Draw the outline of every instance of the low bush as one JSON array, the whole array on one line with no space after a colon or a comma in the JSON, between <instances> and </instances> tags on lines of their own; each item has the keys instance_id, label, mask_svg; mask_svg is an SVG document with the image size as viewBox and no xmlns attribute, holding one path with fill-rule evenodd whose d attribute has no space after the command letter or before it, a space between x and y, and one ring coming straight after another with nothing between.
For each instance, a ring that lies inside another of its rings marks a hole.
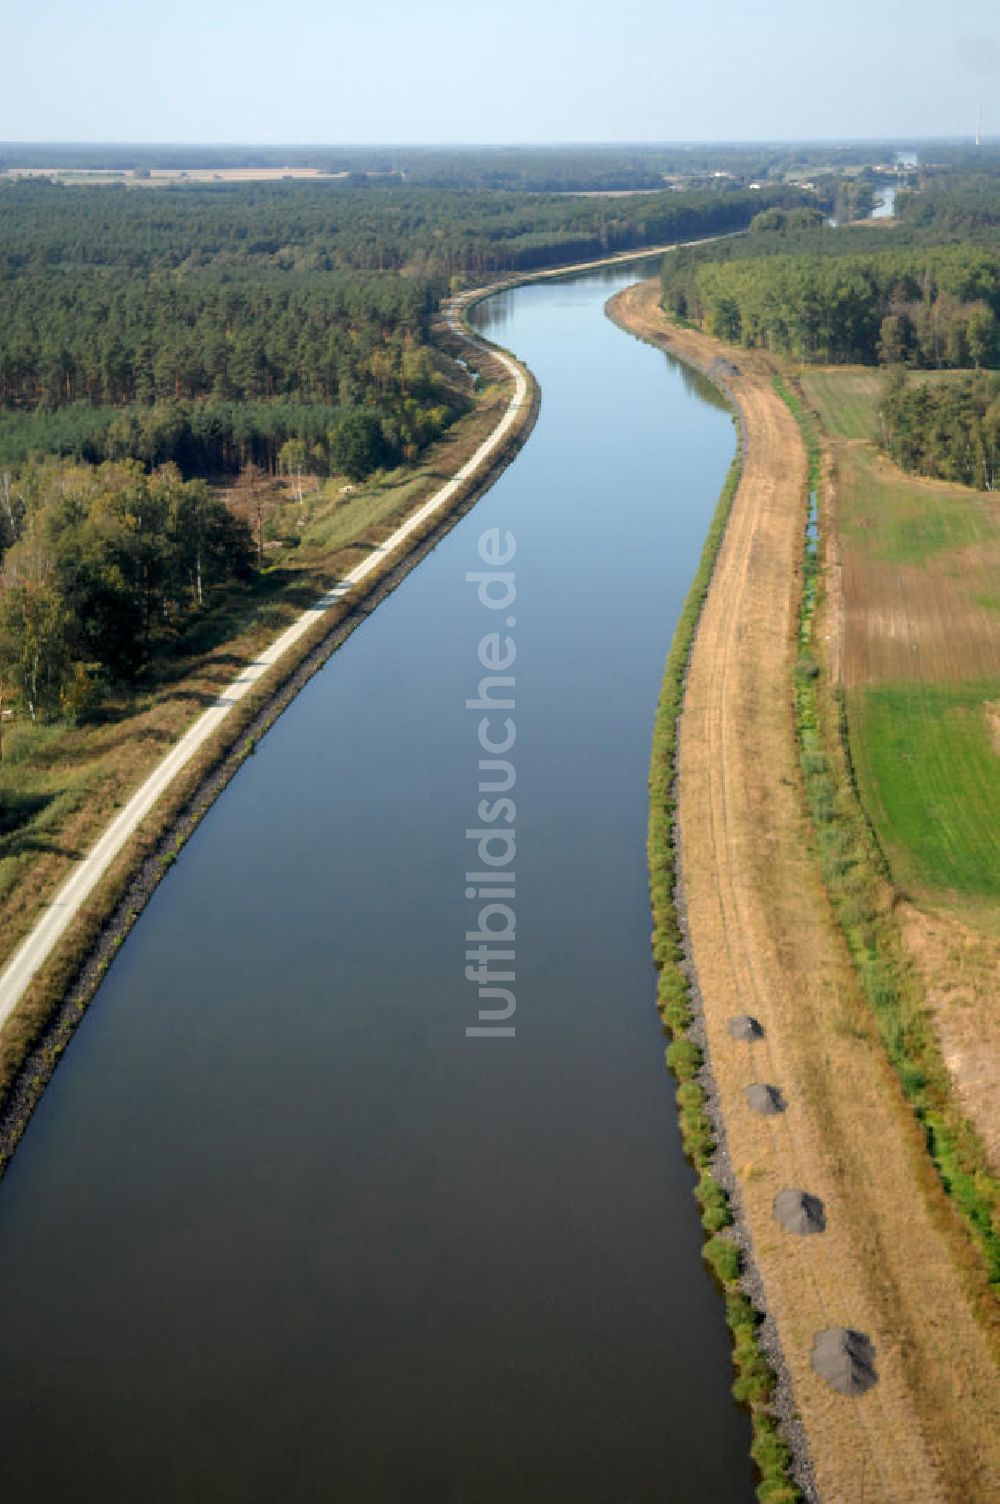
<instances>
[{"instance_id":1,"label":"low bush","mask_svg":"<svg viewBox=\"0 0 1000 1504\"><path fill-rule=\"evenodd\" d=\"M703 1256L716 1277L723 1286L734 1284L738 1280L740 1271L740 1254L737 1245L729 1238L716 1234L706 1242L703 1248Z\"/></svg>"}]
</instances>

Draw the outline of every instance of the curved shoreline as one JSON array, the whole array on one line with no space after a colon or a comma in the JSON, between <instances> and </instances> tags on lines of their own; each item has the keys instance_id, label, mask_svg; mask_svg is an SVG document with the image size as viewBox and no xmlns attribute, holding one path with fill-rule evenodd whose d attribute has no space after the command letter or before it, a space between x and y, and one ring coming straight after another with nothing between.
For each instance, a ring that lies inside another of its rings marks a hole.
<instances>
[{"instance_id":1,"label":"curved shoreline","mask_svg":"<svg viewBox=\"0 0 1000 1504\"><path fill-rule=\"evenodd\" d=\"M600 260L520 273L452 295L440 311L448 335L501 364L515 383L505 414L456 474L400 522L387 540L277 638L173 747L130 797L126 807L60 885L0 973L0 1029L22 1025L28 1038L7 1088L0 1086L0 1178L71 1036L111 962L168 866L246 756L307 680L358 625L495 482L526 442L537 416L541 393L531 372L514 354L472 328L467 317L472 307L496 293L532 282L625 265L664 253L668 245L633 250ZM105 853L98 870L83 874L97 850ZM213 715L216 721L197 741L192 735ZM143 799L155 779L162 779L154 797ZM72 908L67 907L67 888L78 895ZM140 813L129 821L125 817L142 802ZM170 776L162 782L164 765L170 763ZM186 742L189 755L177 755Z\"/></svg>"},{"instance_id":2,"label":"curved shoreline","mask_svg":"<svg viewBox=\"0 0 1000 1504\"><path fill-rule=\"evenodd\" d=\"M58 1015L61 1033L46 1034L46 1047L33 1056L21 1073L20 1083L26 1093L13 1115L22 1130L88 1000L96 990L108 964L178 849L261 735L328 656L478 498L510 460L530 430L538 400L537 389L532 382L532 406L508 449L496 455L489 473L479 477L447 513L428 520L429 531L397 562L386 561L386 571L368 593L354 601L342 617L317 623L318 635L304 638L297 668L290 662L281 664L279 684L262 684L263 705L248 692L240 712L235 712L229 726L228 751L220 748L211 765L214 770L209 778L202 777L194 792L181 790L181 814L172 813L169 831L141 861L140 874L126 890L110 923L97 917L94 921L103 932L98 950L89 949L90 960L77 987L66 997ZM739 401L725 386L725 372L716 366L719 356L703 365L675 345L671 351L708 376L733 401ZM535 275L526 276L467 294L463 311L477 301L507 287L537 280ZM936 1491L922 1495L890 1491L878 1497L936 1499L946 1496ZM740 1162L729 1158L724 1170L739 1189ZM713 1078L713 1105L721 1123L722 1094ZM740 1197L742 1222L749 1240L750 1217ZM593 265L553 271L549 276L593 269ZM919 1452L924 1440L915 1427L913 1445ZM655 252L642 251L623 259L640 260ZM825 1491L823 1496L831 1499L848 1496ZM869 1483L882 1481L878 1473L869 1475ZM0 1139L0 1156L5 1156L6 1143ZM461 328L453 325L454 333L466 338ZM693 948L688 944L688 952L694 961ZM0 1174L6 1159L0 1157Z\"/></svg>"},{"instance_id":3,"label":"curved shoreline","mask_svg":"<svg viewBox=\"0 0 1000 1504\"><path fill-rule=\"evenodd\" d=\"M793 417L775 390L768 359L670 323L659 308L659 288L651 281L620 295L619 322L674 355L723 377L744 414L749 436L744 472L701 619L689 670L679 744L679 828L691 955L702 993L705 1036L743 1219L791 1380L793 1404L803 1420L819 1494L828 1501L870 1497L908 1504L991 1497L988 1480L1000 1476L1000 1409L989 1336L978 1323L948 1230L944 1193L927 1183L925 1146L880 1043L868 1024L858 982L819 872L818 835L805 806L792 694L807 521L806 455ZM830 1324L862 1330L875 1342L878 1384L850 1401L831 1391L811 1368L812 1340ZM821 1237L795 1239L775 1225L774 1195L791 1185L822 1198L827 1224ZM779 1087L786 1110L768 1119L750 1111L742 1094L753 1080ZM728 1018L748 1012L761 1019L765 1034L756 1044L733 1045Z\"/></svg>"}]
</instances>

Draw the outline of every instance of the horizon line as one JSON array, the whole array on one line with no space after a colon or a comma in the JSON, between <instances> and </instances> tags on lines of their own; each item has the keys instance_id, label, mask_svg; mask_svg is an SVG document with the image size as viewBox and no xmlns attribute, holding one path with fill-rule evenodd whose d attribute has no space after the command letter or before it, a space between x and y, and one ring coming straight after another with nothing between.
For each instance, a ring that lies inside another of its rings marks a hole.
<instances>
[{"instance_id":1,"label":"horizon line","mask_svg":"<svg viewBox=\"0 0 1000 1504\"><path fill-rule=\"evenodd\" d=\"M528 150L559 149L568 150L637 148L641 149L744 148L803 146L874 146L975 144L974 137L965 134L935 136L881 135L860 137L834 136L711 138L499 141L359 141L355 142L218 140L122 139L1 139L0 149L31 148L200 149L237 149L274 151L443 150ZM983 138L996 142L1000 138Z\"/></svg>"}]
</instances>

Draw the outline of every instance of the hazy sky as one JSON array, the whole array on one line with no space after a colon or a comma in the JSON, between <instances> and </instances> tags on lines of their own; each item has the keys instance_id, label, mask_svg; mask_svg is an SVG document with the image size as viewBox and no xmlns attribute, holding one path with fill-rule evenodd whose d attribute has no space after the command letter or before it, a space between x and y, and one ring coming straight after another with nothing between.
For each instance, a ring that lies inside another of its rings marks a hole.
<instances>
[{"instance_id":1,"label":"hazy sky","mask_svg":"<svg viewBox=\"0 0 1000 1504\"><path fill-rule=\"evenodd\" d=\"M741 140L787 138L972 135L977 100L983 101L985 134L1000 134L1000 8L995 0L906 0L628 0L507 0L487 5L468 0L52 0L0 0L5 82L0 97L0 139L282 143Z\"/></svg>"}]
</instances>

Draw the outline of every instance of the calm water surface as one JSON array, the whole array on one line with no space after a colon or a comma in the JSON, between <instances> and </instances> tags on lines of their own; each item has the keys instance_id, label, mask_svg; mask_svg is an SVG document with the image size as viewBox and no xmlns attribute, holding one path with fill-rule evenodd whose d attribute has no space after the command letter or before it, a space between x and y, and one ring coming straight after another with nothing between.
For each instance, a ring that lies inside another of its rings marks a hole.
<instances>
[{"instance_id":1,"label":"calm water surface","mask_svg":"<svg viewBox=\"0 0 1000 1504\"><path fill-rule=\"evenodd\" d=\"M702 1270L691 1174L681 1157L654 998L644 855L646 769L653 713L666 647L734 446L729 416L682 371L606 322L602 302L635 272L527 287L484 304L480 323L532 365L544 390L541 420L527 447L494 489L311 682L209 814L116 960L0 1189L0 1450L4 1504L59 1501L357 1501L361 1504L628 1504L751 1500L748 1422L729 1402L730 1362L721 1302ZM517 535L517 1037L469 1041L475 997L463 976L469 827L477 824L476 693L479 637L493 626L465 579L487 526Z\"/></svg>"}]
</instances>

